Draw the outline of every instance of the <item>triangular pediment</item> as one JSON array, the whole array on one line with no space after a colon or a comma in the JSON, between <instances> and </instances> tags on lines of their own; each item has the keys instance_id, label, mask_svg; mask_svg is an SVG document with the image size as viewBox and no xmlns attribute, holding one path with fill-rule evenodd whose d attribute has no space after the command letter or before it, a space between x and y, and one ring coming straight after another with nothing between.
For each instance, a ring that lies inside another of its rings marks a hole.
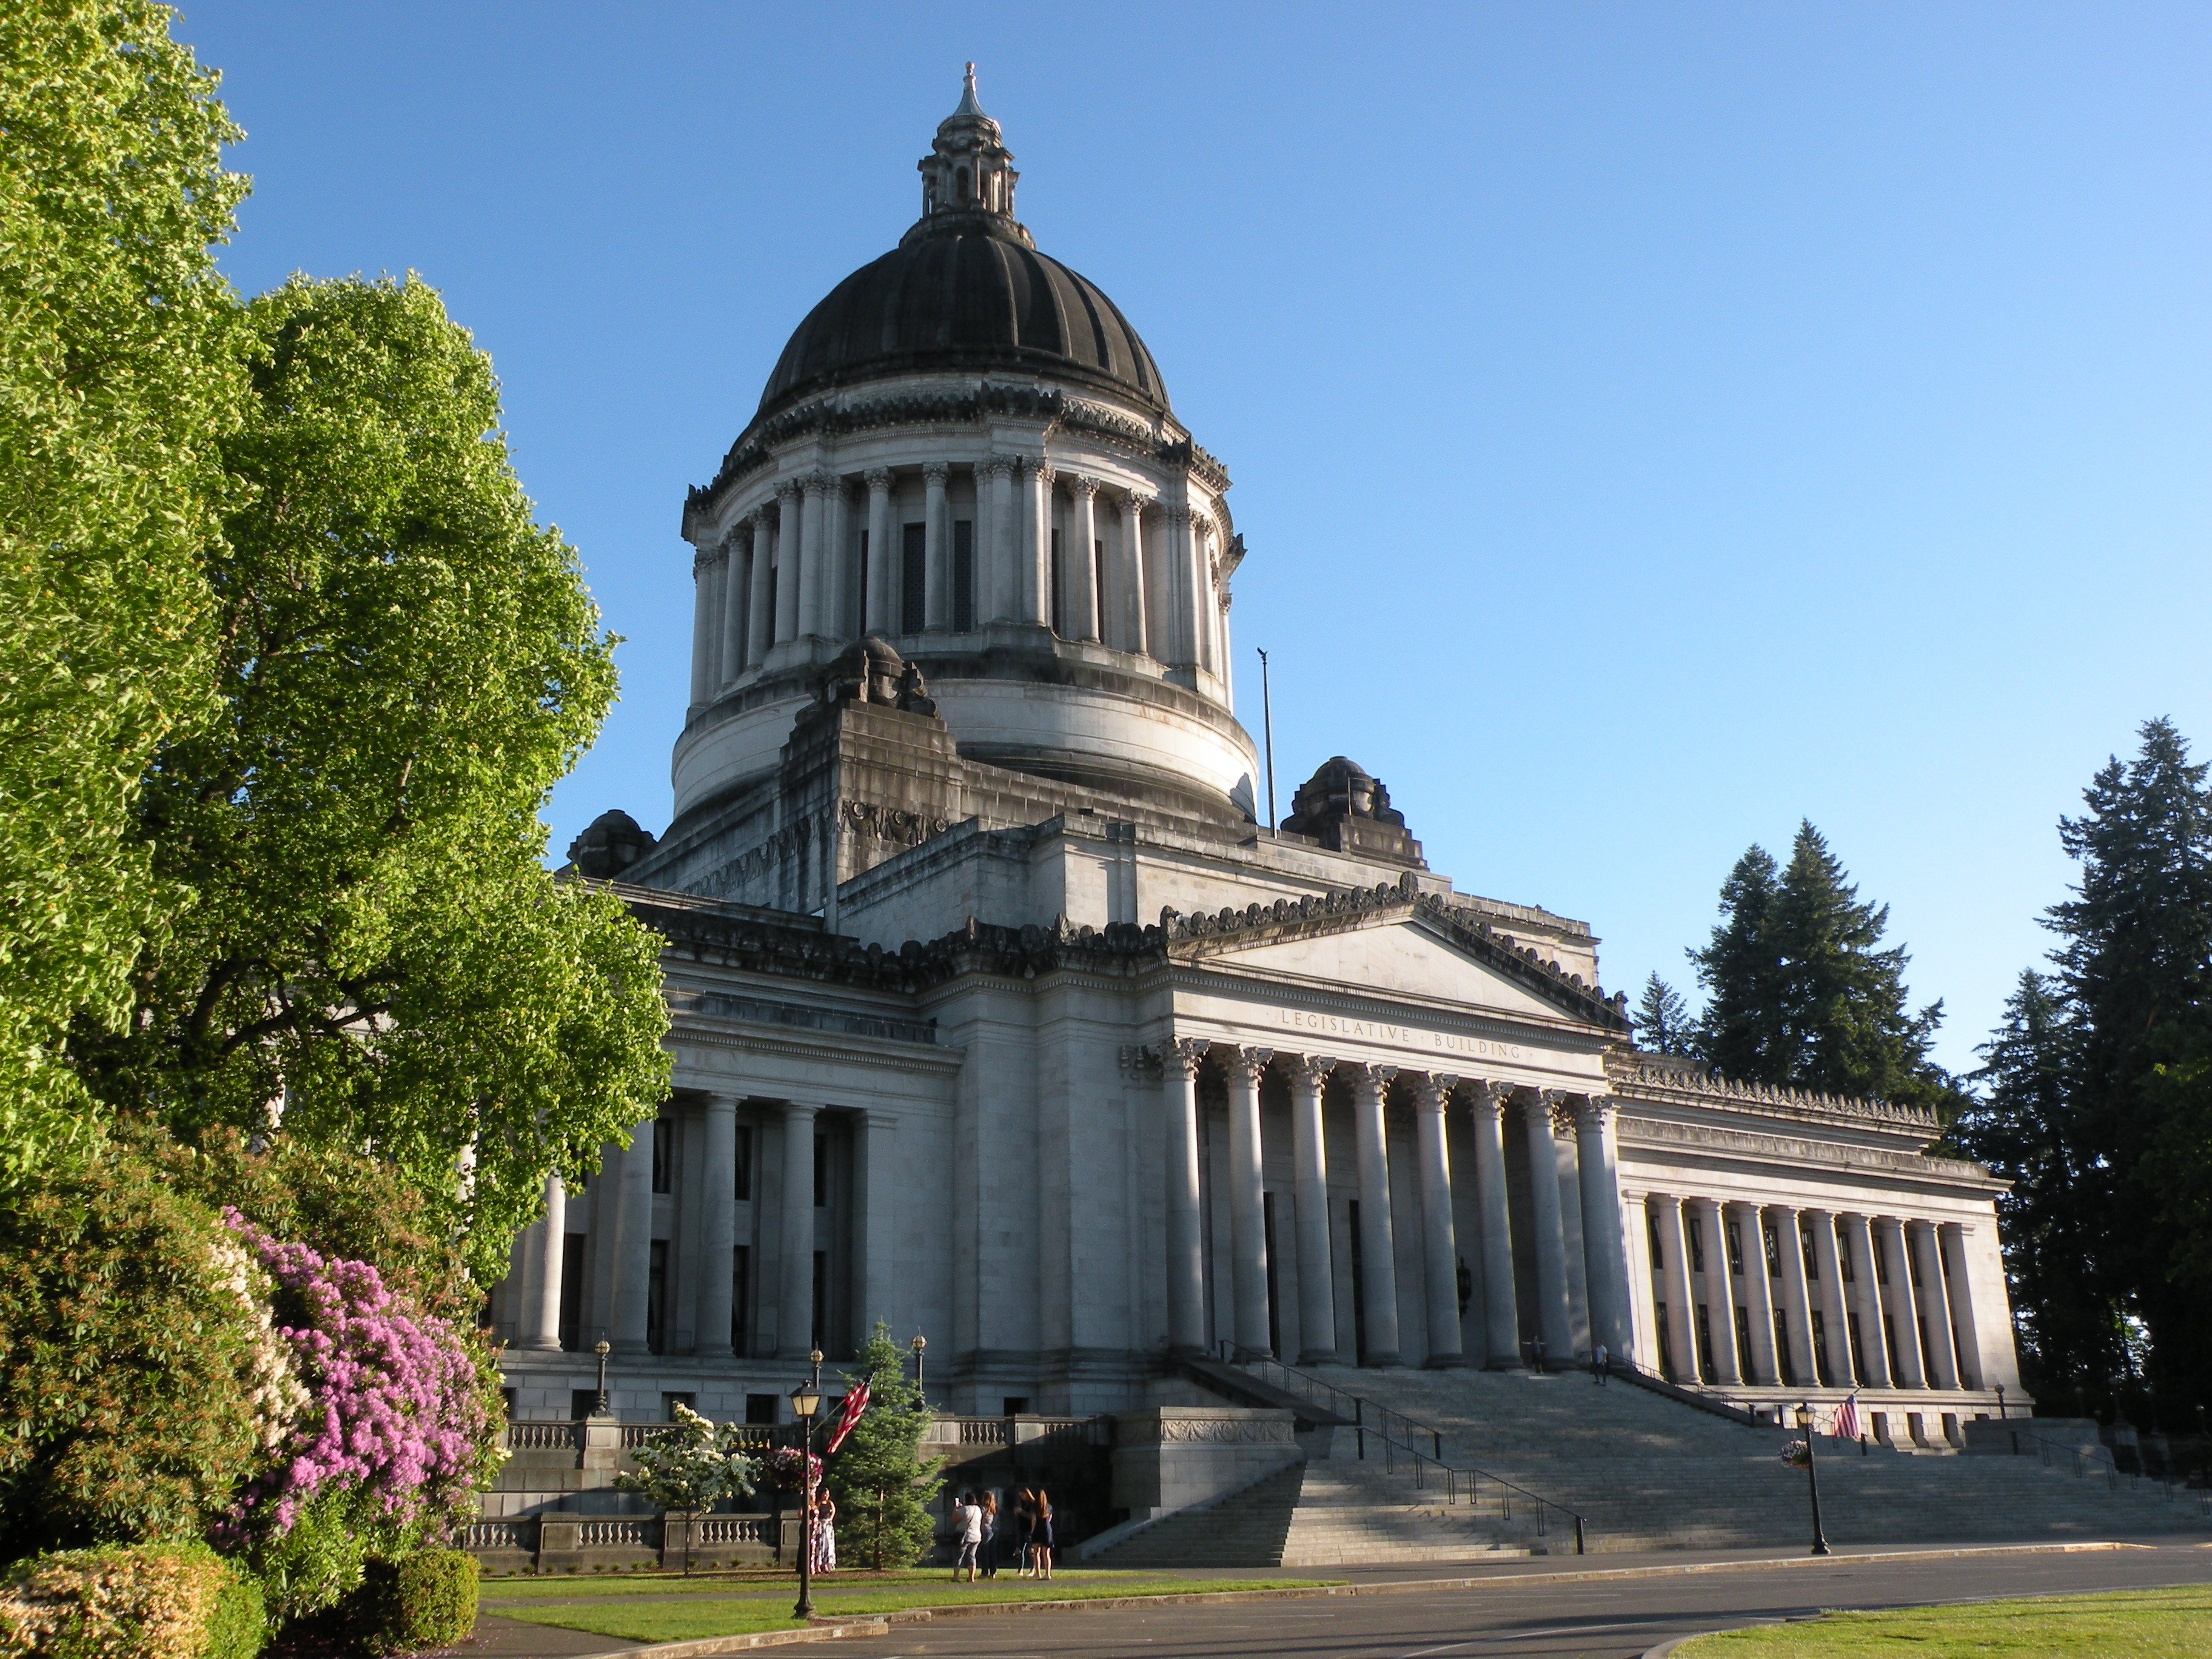
<instances>
[{"instance_id":1,"label":"triangular pediment","mask_svg":"<svg viewBox=\"0 0 2212 1659\"><path fill-rule=\"evenodd\" d=\"M1387 888L1333 900L1165 919L1172 957L1238 975L1554 1024L1565 1018L1625 1035L1627 1022L1620 1006L1509 940L1463 921L1439 903Z\"/></svg>"}]
</instances>

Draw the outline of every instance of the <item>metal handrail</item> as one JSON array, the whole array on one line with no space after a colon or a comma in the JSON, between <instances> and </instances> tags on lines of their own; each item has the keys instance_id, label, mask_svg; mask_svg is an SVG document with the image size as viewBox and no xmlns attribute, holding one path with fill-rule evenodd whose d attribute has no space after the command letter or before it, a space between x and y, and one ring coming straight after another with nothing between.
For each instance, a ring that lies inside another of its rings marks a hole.
<instances>
[{"instance_id":1,"label":"metal handrail","mask_svg":"<svg viewBox=\"0 0 2212 1659\"><path fill-rule=\"evenodd\" d=\"M1586 1517L1567 1506L1486 1470L1445 1462L1442 1456L1442 1431L1364 1397L1350 1393L1273 1359L1249 1357L1238 1363L1279 1387L1311 1400L1321 1394L1337 1417L1349 1416L1358 1440L1358 1456L1366 1459L1366 1435L1371 1426L1382 1447L1386 1474L1395 1474L1399 1455L1411 1458L1416 1489L1426 1491L1431 1471L1443 1481L1447 1504L1457 1505L1463 1487L1471 1507L1480 1512L1484 1498L1483 1482L1494 1486L1500 1519L1511 1522L1516 1496L1534 1509L1534 1533L1548 1537L1550 1512L1554 1510L1572 1522L1577 1554L1587 1553ZM1413 1441L1415 1434L1429 1438L1431 1449L1425 1452Z\"/></svg>"}]
</instances>

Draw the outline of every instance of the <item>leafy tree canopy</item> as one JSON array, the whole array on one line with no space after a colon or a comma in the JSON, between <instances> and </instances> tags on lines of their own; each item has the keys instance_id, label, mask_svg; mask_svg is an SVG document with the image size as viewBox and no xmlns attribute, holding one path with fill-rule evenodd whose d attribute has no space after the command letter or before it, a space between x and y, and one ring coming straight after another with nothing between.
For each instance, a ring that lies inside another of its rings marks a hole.
<instances>
[{"instance_id":1,"label":"leafy tree canopy","mask_svg":"<svg viewBox=\"0 0 2212 1659\"><path fill-rule=\"evenodd\" d=\"M611 896L549 875L538 807L596 731L615 690L610 649L568 545L536 524L507 460L490 366L426 286L407 282L292 282L247 307L252 394L222 452L241 497L207 551L220 720L161 743L138 799L139 831L161 876L191 894L191 908L144 950L127 1034L88 1032L79 1048L88 1074L109 1102L154 1113L189 1139L221 1126L368 1149L447 1208L480 1276L497 1275L513 1231L532 1218L548 1172L580 1173L602 1141L622 1138L666 1091L656 940Z\"/></svg>"},{"instance_id":2,"label":"leafy tree canopy","mask_svg":"<svg viewBox=\"0 0 2212 1659\"><path fill-rule=\"evenodd\" d=\"M1818 831L1808 822L1800 826L1786 868L1755 845L1741 858L1721 890L1722 916L1705 949L1689 953L1709 1000L1697 1031L1695 1051L1724 1074L1741 1079L1916 1104L1948 1115L1959 1103L1955 1083L1928 1057L1942 1013L1940 1001L1911 1011L1904 975L1909 958L1903 947L1880 948L1887 927L1887 907L1859 901L1854 886Z\"/></svg>"},{"instance_id":3,"label":"leafy tree canopy","mask_svg":"<svg viewBox=\"0 0 2212 1659\"><path fill-rule=\"evenodd\" d=\"M158 743L196 729L208 715L210 599L200 562L229 493L217 447L243 386L234 303L209 252L228 234L246 181L222 168L220 146L238 136L215 95L216 79L167 36L169 9L137 0L16 0L0 9L0 1176L19 1175L85 1125L86 1097L58 1057L71 1017L113 1030L131 1011L129 973L143 935L158 932L180 896L155 878L149 848L131 833L132 796Z\"/></svg>"}]
</instances>

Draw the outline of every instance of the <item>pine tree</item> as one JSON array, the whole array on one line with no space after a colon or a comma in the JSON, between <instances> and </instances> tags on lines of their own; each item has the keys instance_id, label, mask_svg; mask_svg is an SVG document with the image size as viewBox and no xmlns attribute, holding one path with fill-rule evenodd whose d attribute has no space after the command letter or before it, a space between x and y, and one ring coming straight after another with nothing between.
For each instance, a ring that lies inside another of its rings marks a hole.
<instances>
[{"instance_id":1,"label":"pine tree","mask_svg":"<svg viewBox=\"0 0 2212 1659\"><path fill-rule=\"evenodd\" d=\"M826 1477L847 1528L845 1535L856 1542L877 1571L909 1566L917 1562L933 1538L934 1522L927 1509L940 1488L940 1459L922 1457L920 1448L928 1420L915 1387L903 1377L903 1356L880 1321L874 1327L863 1358L870 1402L840 1451L829 1460Z\"/></svg>"},{"instance_id":2,"label":"pine tree","mask_svg":"<svg viewBox=\"0 0 2212 1659\"><path fill-rule=\"evenodd\" d=\"M2212 799L2204 763L2191 763L2185 739L2161 718L2142 726L2141 753L2129 763L2113 757L2085 792L2086 814L2060 822L2061 846L2082 866L2075 898L2052 907L2046 922L2063 939L2052 957L2072 1015L2068 1068L2069 1137L2086 1158L2109 1281L2134 1293L2150 1329L2155 1369L2166 1378L2201 1376L2212 1366L2212 1335L2205 1328L2206 1276L2189 1267L2212 1251L2203 1233L2204 1202L2186 1174L2205 1169L2203 1071L2212 1043ZM2085 1347L2078 1363L2102 1365L2105 1356Z\"/></svg>"},{"instance_id":3,"label":"pine tree","mask_svg":"<svg viewBox=\"0 0 2212 1659\"><path fill-rule=\"evenodd\" d=\"M1722 916L1705 950L1688 951L1708 1002L1698 1026L1696 1053L1725 1075L1748 1082L1786 1082L1790 1058L1783 1052L1779 1019L1782 971L1770 934L1770 915L1777 896L1776 866L1764 848L1753 844L1736 863L1723 884L1720 896Z\"/></svg>"},{"instance_id":4,"label":"pine tree","mask_svg":"<svg viewBox=\"0 0 2212 1659\"><path fill-rule=\"evenodd\" d=\"M1640 1047L1662 1054L1681 1056L1692 1054L1695 1031L1687 1006L1681 995L1655 972L1649 975L1634 1020Z\"/></svg>"}]
</instances>

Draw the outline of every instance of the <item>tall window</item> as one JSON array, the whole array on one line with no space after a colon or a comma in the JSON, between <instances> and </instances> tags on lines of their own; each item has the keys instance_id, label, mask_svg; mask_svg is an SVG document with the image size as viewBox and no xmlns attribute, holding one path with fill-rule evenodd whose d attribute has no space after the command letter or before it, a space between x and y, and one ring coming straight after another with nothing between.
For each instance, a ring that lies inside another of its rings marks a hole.
<instances>
[{"instance_id":1,"label":"tall window","mask_svg":"<svg viewBox=\"0 0 2212 1659\"><path fill-rule=\"evenodd\" d=\"M866 596L869 590L870 533L865 526L860 532L858 580L853 592L853 613L848 619L848 631L858 634L866 629Z\"/></svg>"},{"instance_id":2,"label":"tall window","mask_svg":"<svg viewBox=\"0 0 2212 1659\"><path fill-rule=\"evenodd\" d=\"M1798 1381L1788 1335L1784 1314L1778 1309L1773 1315L1774 1332L1778 1370L1783 1384L1794 1387Z\"/></svg>"},{"instance_id":3,"label":"tall window","mask_svg":"<svg viewBox=\"0 0 2212 1659\"><path fill-rule=\"evenodd\" d=\"M563 1351L576 1352L582 1348L580 1317L586 1272L586 1234L572 1232L563 1235L562 1262L562 1277L559 1315L559 1342Z\"/></svg>"},{"instance_id":4,"label":"tall window","mask_svg":"<svg viewBox=\"0 0 2212 1659\"><path fill-rule=\"evenodd\" d=\"M1782 1271L1780 1259L1778 1231L1772 1224L1762 1222L1761 1226L1764 1249L1770 1277L1780 1277Z\"/></svg>"},{"instance_id":5,"label":"tall window","mask_svg":"<svg viewBox=\"0 0 2212 1659\"><path fill-rule=\"evenodd\" d=\"M1094 540L1092 549L1094 615L1090 620L1090 631L1094 633L1102 640L1106 638L1109 631L1104 625L1104 617L1107 591L1105 556L1103 540Z\"/></svg>"},{"instance_id":6,"label":"tall window","mask_svg":"<svg viewBox=\"0 0 2212 1659\"><path fill-rule=\"evenodd\" d=\"M1656 1215L1647 1210L1646 1217L1651 1265L1655 1271L1664 1270L1664 1255L1662 1243L1662 1233Z\"/></svg>"},{"instance_id":7,"label":"tall window","mask_svg":"<svg viewBox=\"0 0 2212 1659\"><path fill-rule=\"evenodd\" d=\"M742 1124L736 1126L733 1180L733 1198L739 1202L749 1202L752 1197L753 1130L751 1126Z\"/></svg>"},{"instance_id":8,"label":"tall window","mask_svg":"<svg viewBox=\"0 0 2212 1659\"><path fill-rule=\"evenodd\" d=\"M959 632L971 631L976 625L976 606L974 530L972 520L955 520L953 524L952 573L953 628Z\"/></svg>"},{"instance_id":9,"label":"tall window","mask_svg":"<svg viewBox=\"0 0 2212 1659\"><path fill-rule=\"evenodd\" d=\"M1669 1305L1662 1302L1656 1305L1656 1335L1661 1372L1663 1381L1680 1382L1675 1374L1673 1346L1670 1334Z\"/></svg>"},{"instance_id":10,"label":"tall window","mask_svg":"<svg viewBox=\"0 0 2212 1659\"><path fill-rule=\"evenodd\" d=\"M1878 1284L1887 1285L1889 1282L1887 1270L1888 1265L1887 1253L1877 1240L1873 1249L1874 1262Z\"/></svg>"},{"instance_id":11,"label":"tall window","mask_svg":"<svg viewBox=\"0 0 2212 1659\"><path fill-rule=\"evenodd\" d=\"M813 1171L813 1203L817 1207L825 1207L830 1201L829 1158L830 1138L825 1133L817 1133L815 1139Z\"/></svg>"},{"instance_id":12,"label":"tall window","mask_svg":"<svg viewBox=\"0 0 2212 1659\"><path fill-rule=\"evenodd\" d=\"M1717 1380L1708 1305L1701 1303L1695 1307L1695 1334L1698 1370L1700 1380L1708 1382Z\"/></svg>"},{"instance_id":13,"label":"tall window","mask_svg":"<svg viewBox=\"0 0 2212 1659\"><path fill-rule=\"evenodd\" d=\"M665 1320L669 1247L666 1240L653 1240L650 1245L648 1286L647 1346L653 1354L667 1352Z\"/></svg>"},{"instance_id":14,"label":"tall window","mask_svg":"<svg viewBox=\"0 0 2212 1659\"><path fill-rule=\"evenodd\" d=\"M824 1341L828 1319L829 1260L827 1251L816 1251L813 1257L812 1312L811 1347L827 1352Z\"/></svg>"},{"instance_id":15,"label":"tall window","mask_svg":"<svg viewBox=\"0 0 2212 1659\"><path fill-rule=\"evenodd\" d=\"M1838 1235L1837 1249L1840 1278L1844 1284L1856 1283L1856 1267L1850 1237L1846 1235Z\"/></svg>"},{"instance_id":16,"label":"tall window","mask_svg":"<svg viewBox=\"0 0 2212 1659\"><path fill-rule=\"evenodd\" d=\"M1734 1310L1740 1373L1747 1376L1752 1351L1750 1319L1747 1309L1739 1304Z\"/></svg>"},{"instance_id":17,"label":"tall window","mask_svg":"<svg viewBox=\"0 0 2212 1659\"><path fill-rule=\"evenodd\" d=\"M733 1250L731 1345L734 1355L740 1358L746 1357L747 1334L750 1328L750 1246L738 1245Z\"/></svg>"},{"instance_id":18,"label":"tall window","mask_svg":"<svg viewBox=\"0 0 2212 1659\"><path fill-rule=\"evenodd\" d=\"M1062 535L1060 528L1054 527L1050 531L1049 574L1051 594L1051 612L1054 632L1062 638L1070 637L1073 632L1067 611L1066 583L1062 556Z\"/></svg>"},{"instance_id":19,"label":"tall window","mask_svg":"<svg viewBox=\"0 0 2212 1659\"><path fill-rule=\"evenodd\" d=\"M1687 1218L1687 1235L1692 1272L1702 1274L1705 1267L1702 1232L1702 1218L1695 1216Z\"/></svg>"},{"instance_id":20,"label":"tall window","mask_svg":"<svg viewBox=\"0 0 2212 1659\"><path fill-rule=\"evenodd\" d=\"M1832 1367L1829 1354L1824 1317L1820 1311L1814 1310L1810 1316L1817 1378L1821 1386L1834 1387Z\"/></svg>"},{"instance_id":21,"label":"tall window","mask_svg":"<svg viewBox=\"0 0 2212 1659\"><path fill-rule=\"evenodd\" d=\"M1815 1252L1814 1236L1810 1224L1800 1224L1802 1255L1808 1273L1817 1274L1818 1267L1818 1258Z\"/></svg>"},{"instance_id":22,"label":"tall window","mask_svg":"<svg viewBox=\"0 0 2212 1659\"><path fill-rule=\"evenodd\" d=\"M926 625L926 525L911 522L902 526L900 618L901 632L908 634L920 633Z\"/></svg>"},{"instance_id":23,"label":"tall window","mask_svg":"<svg viewBox=\"0 0 2212 1659\"><path fill-rule=\"evenodd\" d=\"M652 1140L652 1170L651 1190L656 1194L667 1194L672 1192L672 1172L675 1126L671 1120L658 1117L654 1122Z\"/></svg>"},{"instance_id":24,"label":"tall window","mask_svg":"<svg viewBox=\"0 0 2212 1659\"><path fill-rule=\"evenodd\" d=\"M1739 1222L1727 1221L1725 1226L1729 1264L1732 1273L1740 1275L1745 1271L1741 1227Z\"/></svg>"}]
</instances>

